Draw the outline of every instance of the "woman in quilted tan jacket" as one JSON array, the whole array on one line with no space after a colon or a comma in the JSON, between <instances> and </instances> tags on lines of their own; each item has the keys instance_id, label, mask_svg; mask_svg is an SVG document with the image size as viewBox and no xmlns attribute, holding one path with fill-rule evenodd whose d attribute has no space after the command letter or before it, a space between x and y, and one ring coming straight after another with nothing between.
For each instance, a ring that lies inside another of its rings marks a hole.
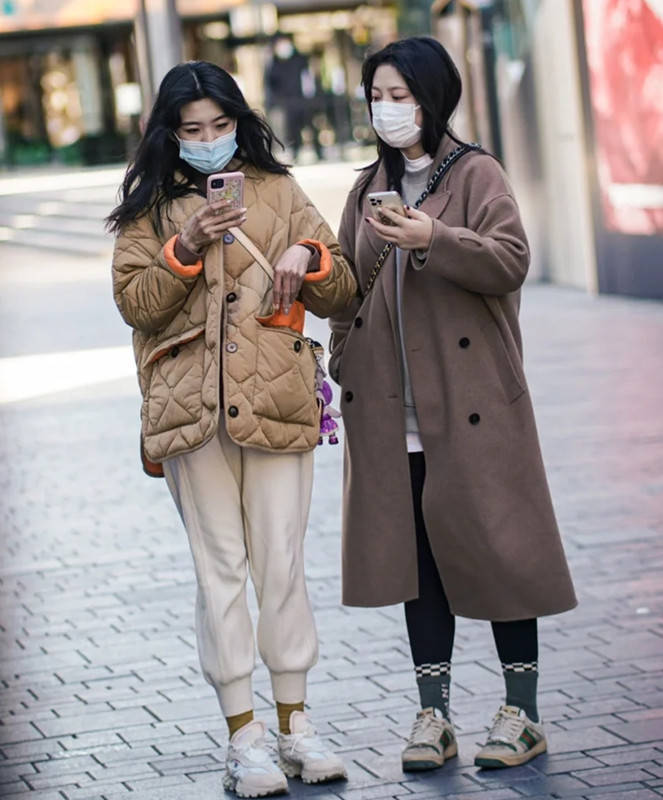
<instances>
[{"instance_id":1,"label":"woman in quilted tan jacket","mask_svg":"<svg viewBox=\"0 0 663 800\"><path fill-rule=\"evenodd\" d=\"M307 672L317 660L317 637L304 577L303 541L311 498L313 449L319 438L320 411L314 390L318 367L312 347L302 334L305 308L324 318L345 308L356 292L356 282L329 227L273 152L275 137L266 122L250 109L231 75L206 61L180 64L165 75L135 157L123 181L121 201L107 221L117 236L113 262L114 298L124 319L131 327L142 399L141 424L144 463L161 468L188 534L198 582L196 628L202 672L216 691L230 730L224 786L247 798L286 791L286 775L315 783L346 776L342 761L320 741L304 710ZM252 674L255 662L254 636L245 593L248 571L253 579L259 604L258 649L270 672L279 721L279 766L272 762L264 743L265 725L253 717ZM243 201L239 208L224 200L208 203L206 189L209 174L240 171L244 177Z\"/></svg>"}]
</instances>

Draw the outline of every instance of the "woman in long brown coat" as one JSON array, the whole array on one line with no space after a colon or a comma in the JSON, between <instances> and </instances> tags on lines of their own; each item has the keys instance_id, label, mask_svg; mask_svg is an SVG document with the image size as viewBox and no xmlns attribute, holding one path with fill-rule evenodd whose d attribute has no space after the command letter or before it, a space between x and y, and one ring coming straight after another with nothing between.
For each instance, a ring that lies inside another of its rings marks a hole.
<instances>
[{"instance_id":1,"label":"woman in long brown coat","mask_svg":"<svg viewBox=\"0 0 663 800\"><path fill-rule=\"evenodd\" d=\"M482 767L521 765L547 748L536 702L538 642L537 617L571 609L576 601L547 486L529 393L523 371L518 313L521 289L529 264L528 246L511 188L498 162L476 146L463 146L448 126L462 91L458 72L443 47L436 40L416 37L391 44L365 61L362 78L378 140L378 160L361 174L347 200L339 236L344 255L352 263L361 292L353 307L332 319L331 375L341 384L346 436L344 515L344 603L369 607L403 602L421 705L402 756L404 769L431 769L458 752L448 704L455 615L490 620L506 683L506 698L474 763ZM371 193L398 190L405 205L405 216L383 207L378 220L371 217Z\"/></svg>"}]
</instances>

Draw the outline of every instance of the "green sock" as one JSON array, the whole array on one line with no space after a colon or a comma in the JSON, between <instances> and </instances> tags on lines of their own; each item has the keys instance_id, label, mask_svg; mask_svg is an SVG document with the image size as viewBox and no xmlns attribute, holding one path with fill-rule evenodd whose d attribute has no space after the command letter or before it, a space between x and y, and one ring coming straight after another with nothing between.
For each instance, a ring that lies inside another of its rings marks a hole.
<instances>
[{"instance_id":1,"label":"green sock","mask_svg":"<svg viewBox=\"0 0 663 800\"><path fill-rule=\"evenodd\" d=\"M511 664L502 664L503 673L506 687L506 705L515 706L523 709L531 721L539 722L537 704L538 662L526 663L519 662Z\"/></svg>"},{"instance_id":2,"label":"green sock","mask_svg":"<svg viewBox=\"0 0 663 800\"><path fill-rule=\"evenodd\" d=\"M450 665L449 661L435 664L424 664L415 666L416 679L422 708L434 707L440 711L445 719L449 719Z\"/></svg>"}]
</instances>

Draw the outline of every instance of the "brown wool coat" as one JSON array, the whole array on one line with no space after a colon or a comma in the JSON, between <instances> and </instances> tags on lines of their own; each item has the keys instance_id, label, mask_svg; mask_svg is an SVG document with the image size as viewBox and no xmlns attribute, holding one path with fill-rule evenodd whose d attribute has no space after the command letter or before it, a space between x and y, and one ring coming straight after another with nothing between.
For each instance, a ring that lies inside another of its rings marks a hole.
<instances>
[{"instance_id":1,"label":"brown wool coat","mask_svg":"<svg viewBox=\"0 0 663 800\"><path fill-rule=\"evenodd\" d=\"M499 163L484 153L469 153L456 163L421 208L434 219L434 233L424 268L416 271L409 262L403 280L404 337L426 464L423 510L431 545L453 613L467 617L504 621L558 613L575 607L576 601L554 514L541 456L531 401L523 371L518 315L521 285L528 269L529 252L515 199ZM332 319L333 340L330 370L340 381L346 438L343 522L343 600L347 605L374 606L397 603L418 597L415 532L405 435L402 383L397 336L394 257L392 252L368 297ZM356 185L347 201L338 239L363 288L384 243L363 219L369 212L365 195L360 210ZM386 176L381 168L368 191L386 190ZM455 143L445 139L435 160L435 167Z\"/></svg>"},{"instance_id":2,"label":"brown wool coat","mask_svg":"<svg viewBox=\"0 0 663 800\"><path fill-rule=\"evenodd\" d=\"M187 267L176 261L173 238L206 199L195 192L173 201L163 218L163 233L158 235L147 215L126 226L116 240L112 271L114 296L123 319L134 329L133 340L140 389L142 394L141 431L146 456L155 463L198 448L214 437L221 420L235 443L268 451L311 451L319 437L319 412L314 395L315 359L303 336L288 327L264 327L257 317L267 314L271 304L271 279L232 234L208 247L200 263ZM249 215L242 229L272 265L288 247L302 240L315 239L325 252L319 272L307 274L299 297L307 309L322 318L345 308L356 292L356 283L334 235L293 178L266 173L234 163L228 166L245 171L244 201Z\"/></svg>"}]
</instances>

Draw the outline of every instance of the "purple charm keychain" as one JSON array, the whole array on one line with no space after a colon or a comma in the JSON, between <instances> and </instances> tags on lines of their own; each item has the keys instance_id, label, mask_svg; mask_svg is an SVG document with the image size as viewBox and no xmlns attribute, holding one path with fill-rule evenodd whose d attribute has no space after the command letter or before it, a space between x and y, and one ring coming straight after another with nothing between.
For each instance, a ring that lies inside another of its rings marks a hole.
<instances>
[{"instance_id":1,"label":"purple charm keychain","mask_svg":"<svg viewBox=\"0 0 663 800\"><path fill-rule=\"evenodd\" d=\"M324 349L320 343L309 338L307 341L313 352L316 360L315 391L316 400L320 411L320 433L318 444L323 444L326 437L329 444L335 445L339 442L337 432L339 427L336 420L342 416L339 411L330 405L333 397L333 392L329 383L325 380L326 372L323 365L324 361Z\"/></svg>"}]
</instances>

